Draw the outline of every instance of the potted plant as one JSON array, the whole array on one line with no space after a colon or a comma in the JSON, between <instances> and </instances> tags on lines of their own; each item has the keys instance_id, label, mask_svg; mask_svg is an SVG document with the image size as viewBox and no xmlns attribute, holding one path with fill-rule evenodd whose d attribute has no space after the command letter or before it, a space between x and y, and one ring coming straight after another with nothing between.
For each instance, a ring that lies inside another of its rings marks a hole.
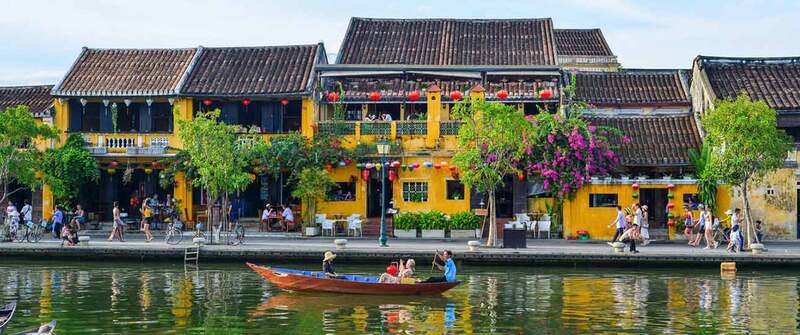
<instances>
[{"instance_id":1,"label":"potted plant","mask_svg":"<svg viewBox=\"0 0 800 335\"><path fill-rule=\"evenodd\" d=\"M481 223L481 217L471 212L461 212L453 215L449 221L450 237L454 239L468 239L475 238Z\"/></svg>"},{"instance_id":2,"label":"potted plant","mask_svg":"<svg viewBox=\"0 0 800 335\"><path fill-rule=\"evenodd\" d=\"M453 200L461 200L463 196L462 195L460 192L457 191L453 193Z\"/></svg>"},{"instance_id":3,"label":"potted plant","mask_svg":"<svg viewBox=\"0 0 800 335\"><path fill-rule=\"evenodd\" d=\"M436 211L430 211L428 212L424 212L420 214L420 221L419 225L422 232L422 238L435 238L441 239L445 238L445 230L447 226L447 219L444 213Z\"/></svg>"},{"instance_id":4,"label":"potted plant","mask_svg":"<svg viewBox=\"0 0 800 335\"><path fill-rule=\"evenodd\" d=\"M406 212L408 213L401 213L394 215L393 220L394 236L398 238L404 238L413 239L417 237L417 229L419 225L420 219L419 213Z\"/></svg>"},{"instance_id":5,"label":"potted plant","mask_svg":"<svg viewBox=\"0 0 800 335\"><path fill-rule=\"evenodd\" d=\"M306 224L304 231L307 236L315 236L319 234L319 230L315 218L317 201L321 200L335 184L327 171L323 169L305 168L300 173L296 187L292 195L303 200L305 211L304 210Z\"/></svg>"}]
</instances>

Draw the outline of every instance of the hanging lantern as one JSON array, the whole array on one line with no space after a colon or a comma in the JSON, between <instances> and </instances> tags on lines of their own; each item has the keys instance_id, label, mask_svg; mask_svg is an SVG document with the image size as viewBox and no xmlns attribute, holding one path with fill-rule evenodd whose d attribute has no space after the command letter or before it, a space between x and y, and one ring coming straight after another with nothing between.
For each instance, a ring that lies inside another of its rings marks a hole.
<instances>
[{"instance_id":1,"label":"hanging lantern","mask_svg":"<svg viewBox=\"0 0 800 335\"><path fill-rule=\"evenodd\" d=\"M109 174L113 174L117 171L115 169L109 168L107 170L108 175Z\"/></svg>"},{"instance_id":2,"label":"hanging lantern","mask_svg":"<svg viewBox=\"0 0 800 335\"><path fill-rule=\"evenodd\" d=\"M509 94L507 90L503 89L501 89L496 93L496 97L501 100L504 100L508 98Z\"/></svg>"},{"instance_id":3,"label":"hanging lantern","mask_svg":"<svg viewBox=\"0 0 800 335\"><path fill-rule=\"evenodd\" d=\"M159 169L160 165L161 164L157 161L153 161L152 163L151 161L151 165L153 169Z\"/></svg>"},{"instance_id":4,"label":"hanging lantern","mask_svg":"<svg viewBox=\"0 0 800 335\"><path fill-rule=\"evenodd\" d=\"M348 166L353 162L349 159L345 159L344 161L346 166Z\"/></svg>"},{"instance_id":5,"label":"hanging lantern","mask_svg":"<svg viewBox=\"0 0 800 335\"><path fill-rule=\"evenodd\" d=\"M400 167L401 165L402 164L398 161L395 161L391 163L391 166L394 168Z\"/></svg>"},{"instance_id":6,"label":"hanging lantern","mask_svg":"<svg viewBox=\"0 0 800 335\"><path fill-rule=\"evenodd\" d=\"M284 98L280 100L281 105L286 106L289 104L289 100L285 98Z\"/></svg>"},{"instance_id":7,"label":"hanging lantern","mask_svg":"<svg viewBox=\"0 0 800 335\"><path fill-rule=\"evenodd\" d=\"M250 100L252 99L248 99L246 98L242 100L242 104L246 107L250 105L252 101Z\"/></svg>"},{"instance_id":8,"label":"hanging lantern","mask_svg":"<svg viewBox=\"0 0 800 335\"><path fill-rule=\"evenodd\" d=\"M634 192L632 195L633 200L634 199L637 199L639 196L638 192Z\"/></svg>"},{"instance_id":9,"label":"hanging lantern","mask_svg":"<svg viewBox=\"0 0 800 335\"><path fill-rule=\"evenodd\" d=\"M208 99L204 99L202 102L204 106L208 107L212 105L212 100Z\"/></svg>"},{"instance_id":10,"label":"hanging lantern","mask_svg":"<svg viewBox=\"0 0 800 335\"><path fill-rule=\"evenodd\" d=\"M382 169L382 164L374 164L374 166L376 170L376 171L380 171L381 167Z\"/></svg>"},{"instance_id":11,"label":"hanging lantern","mask_svg":"<svg viewBox=\"0 0 800 335\"><path fill-rule=\"evenodd\" d=\"M366 169L371 169L375 166L371 163L366 163L365 166Z\"/></svg>"},{"instance_id":12,"label":"hanging lantern","mask_svg":"<svg viewBox=\"0 0 800 335\"><path fill-rule=\"evenodd\" d=\"M175 99L176 98L168 98L168 100L167 98L168 102L171 106L174 105Z\"/></svg>"},{"instance_id":13,"label":"hanging lantern","mask_svg":"<svg viewBox=\"0 0 800 335\"><path fill-rule=\"evenodd\" d=\"M326 163L325 166L326 171L331 172L333 170L333 166L329 163Z\"/></svg>"},{"instance_id":14,"label":"hanging lantern","mask_svg":"<svg viewBox=\"0 0 800 335\"><path fill-rule=\"evenodd\" d=\"M251 181L255 181L257 177L256 175L251 173L250 175L249 173L249 177Z\"/></svg>"},{"instance_id":15,"label":"hanging lantern","mask_svg":"<svg viewBox=\"0 0 800 335\"><path fill-rule=\"evenodd\" d=\"M409 165L408 168L410 172L414 172L413 171L415 167L413 164L411 165Z\"/></svg>"},{"instance_id":16,"label":"hanging lantern","mask_svg":"<svg viewBox=\"0 0 800 335\"><path fill-rule=\"evenodd\" d=\"M548 89L540 92L540 98L544 100L549 99L553 96L552 91Z\"/></svg>"},{"instance_id":17,"label":"hanging lantern","mask_svg":"<svg viewBox=\"0 0 800 335\"><path fill-rule=\"evenodd\" d=\"M517 179L520 181L524 181L525 179L525 175L521 173L517 175Z\"/></svg>"},{"instance_id":18,"label":"hanging lantern","mask_svg":"<svg viewBox=\"0 0 800 335\"><path fill-rule=\"evenodd\" d=\"M667 196L669 200L670 199L673 199L674 197L674 193L672 192L668 192Z\"/></svg>"},{"instance_id":19,"label":"hanging lantern","mask_svg":"<svg viewBox=\"0 0 800 335\"><path fill-rule=\"evenodd\" d=\"M374 92L369 93L368 98L369 100L374 101L379 101L381 98L381 93L377 91L372 91Z\"/></svg>"},{"instance_id":20,"label":"hanging lantern","mask_svg":"<svg viewBox=\"0 0 800 335\"><path fill-rule=\"evenodd\" d=\"M88 101L87 100L87 99L82 98L80 99L79 100L80 104L85 107Z\"/></svg>"},{"instance_id":21,"label":"hanging lantern","mask_svg":"<svg viewBox=\"0 0 800 335\"><path fill-rule=\"evenodd\" d=\"M640 186L639 185L638 183L633 183L631 186L633 190L638 190Z\"/></svg>"},{"instance_id":22,"label":"hanging lantern","mask_svg":"<svg viewBox=\"0 0 800 335\"><path fill-rule=\"evenodd\" d=\"M413 166L414 168L418 168L420 167L420 163L419 162L415 162L414 164L413 162Z\"/></svg>"},{"instance_id":23,"label":"hanging lantern","mask_svg":"<svg viewBox=\"0 0 800 335\"><path fill-rule=\"evenodd\" d=\"M674 227L675 223L674 219L668 219L667 224L670 227Z\"/></svg>"},{"instance_id":24,"label":"hanging lantern","mask_svg":"<svg viewBox=\"0 0 800 335\"><path fill-rule=\"evenodd\" d=\"M429 161L425 161L424 164L426 167L431 168L433 165L433 163Z\"/></svg>"},{"instance_id":25,"label":"hanging lantern","mask_svg":"<svg viewBox=\"0 0 800 335\"><path fill-rule=\"evenodd\" d=\"M457 167L453 165L454 166L450 166L449 169L451 172L455 172L457 169Z\"/></svg>"},{"instance_id":26,"label":"hanging lantern","mask_svg":"<svg viewBox=\"0 0 800 335\"><path fill-rule=\"evenodd\" d=\"M673 202L669 202L667 205L668 210L669 209L673 209L674 208L674 204Z\"/></svg>"},{"instance_id":27,"label":"hanging lantern","mask_svg":"<svg viewBox=\"0 0 800 335\"><path fill-rule=\"evenodd\" d=\"M362 163L357 163L356 166L356 168L360 169L364 168L364 164Z\"/></svg>"},{"instance_id":28,"label":"hanging lantern","mask_svg":"<svg viewBox=\"0 0 800 335\"><path fill-rule=\"evenodd\" d=\"M439 169L441 168L441 165L439 164L434 164L433 167L438 170Z\"/></svg>"},{"instance_id":29,"label":"hanging lantern","mask_svg":"<svg viewBox=\"0 0 800 335\"><path fill-rule=\"evenodd\" d=\"M445 161L441 161L439 164L443 167L447 166L449 164Z\"/></svg>"},{"instance_id":30,"label":"hanging lantern","mask_svg":"<svg viewBox=\"0 0 800 335\"><path fill-rule=\"evenodd\" d=\"M111 101L107 99L103 99L105 100L102 100L103 105L106 107L108 107L110 102Z\"/></svg>"},{"instance_id":31,"label":"hanging lantern","mask_svg":"<svg viewBox=\"0 0 800 335\"><path fill-rule=\"evenodd\" d=\"M404 172L406 170L408 166L405 164L401 164L401 168Z\"/></svg>"},{"instance_id":32,"label":"hanging lantern","mask_svg":"<svg viewBox=\"0 0 800 335\"><path fill-rule=\"evenodd\" d=\"M363 180L367 180L369 177L370 173L369 169L363 169L361 175Z\"/></svg>"},{"instance_id":33,"label":"hanging lantern","mask_svg":"<svg viewBox=\"0 0 800 335\"><path fill-rule=\"evenodd\" d=\"M407 97L409 101L417 101L420 99L420 95L421 96L419 91L415 90L415 91L410 92Z\"/></svg>"},{"instance_id":34,"label":"hanging lantern","mask_svg":"<svg viewBox=\"0 0 800 335\"><path fill-rule=\"evenodd\" d=\"M671 190L675 188L675 185L671 183L667 185L667 187L670 191Z\"/></svg>"},{"instance_id":35,"label":"hanging lantern","mask_svg":"<svg viewBox=\"0 0 800 335\"><path fill-rule=\"evenodd\" d=\"M132 100L130 99L124 99L123 102L125 103L126 107L130 107L130 106L132 102Z\"/></svg>"},{"instance_id":36,"label":"hanging lantern","mask_svg":"<svg viewBox=\"0 0 800 335\"><path fill-rule=\"evenodd\" d=\"M450 97L453 101L457 101L462 99L463 95L460 91L453 91L450 93Z\"/></svg>"},{"instance_id":37,"label":"hanging lantern","mask_svg":"<svg viewBox=\"0 0 800 335\"><path fill-rule=\"evenodd\" d=\"M346 167L346 165L347 165L345 161L341 161L340 163L339 161L339 166L342 167Z\"/></svg>"},{"instance_id":38,"label":"hanging lantern","mask_svg":"<svg viewBox=\"0 0 800 335\"><path fill-rule=\"evenodd\" d=\"M113 169L115 169L119 166L119 162L115 160L113 160L109 163L109 167Z\"/></svg>"},{"instance_id":39,"label":"hanging lantern","mask_svg":"<svg viewBox=\"0 0 800 335\"><path fill-rule=\"evenodd\" d=\"M154 101L152 98L147 98L145 101L149 108L151 106Z\"/></svg>"},{"instance_id":40,"label":"hanging lantern","mask_svg":"<svg viewBox=\"0 0 800 335\"><path fill-rule=\"evenodd\" d=\"M147 175L148 175L152 174L153 170L154 169L149 168L145 168L144 171Z\"/></svg>"},{"instance_id":41,"label":"hanging lantern","mask_svg":"<svg viewBox=\"0 0 800 335\"><path fill-rule=\"evenodd\" d=\"M340 97L338 93L334 92L330 92L327 96L327 101L332 103L340 100Z\"/></svg>"},{"instance_id":42,"label":"hanging lantern","mask_svg":"<svg viewBox=\"0 0 800 335\"><path fill-rule=\"evenodd\" d=\"M395 181L396 177L396 171L394 170L389 170L389 175L388 177L390 181Z\"/></svg>"}]
</instances>

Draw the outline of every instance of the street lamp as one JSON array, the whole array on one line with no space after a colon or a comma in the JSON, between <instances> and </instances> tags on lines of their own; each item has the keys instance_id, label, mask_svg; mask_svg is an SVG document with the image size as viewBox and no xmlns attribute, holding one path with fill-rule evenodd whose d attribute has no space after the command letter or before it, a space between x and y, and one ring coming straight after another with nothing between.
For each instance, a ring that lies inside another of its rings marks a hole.
<instances>
[{"instance_id":1,"label":"street lamp","mask_svg":"<svg viewBox=\"0 0 800 335\"><path fill-rule=\"evenodd\" d=\"M377 149L378 153L381 157L381 169L380 167L381 175L381 211L380 230L379 245L382 247L387 247L386 225L385 221L386 209L385 199L386 187L385 182L386 164L386 155L389 153L390 147L389 141L382 139L377 142Z\"/></svg>"}]
</instances>

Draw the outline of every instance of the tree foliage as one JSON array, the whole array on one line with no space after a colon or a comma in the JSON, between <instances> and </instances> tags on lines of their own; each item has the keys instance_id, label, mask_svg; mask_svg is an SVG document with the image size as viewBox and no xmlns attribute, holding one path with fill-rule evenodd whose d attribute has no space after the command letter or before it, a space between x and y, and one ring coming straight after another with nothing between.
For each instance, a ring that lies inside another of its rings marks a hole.
<instances>
[{"instance_id":1,"label":"tree foliage","mask_svg":"<svg viewBox=\"0 0 800 335\"><path fill-rule=\"evenodd\" d=\"M453 110L455 118L463 121L458 137L459 149L452 159L459 170L460 178L465 184L475 188L479 192L484 192L488 193L489 213L489 233L486 244L493 247L496 243L496 216L494 196L495 190L503 184L503 178L508 175L515 175L519 173L518 165L519 159L524 151L523 141L519 140L532 131L531 123L526 121L522 112L512 106L494 102L490 103L480 99L472 99L467 98L464 102L458 103Z\"/></svg>"},{"instance_id":2,"label":"tree foliage","mask_svg":"<svg viewBox=\"0 0 800 335\"><path fill-rule=\"evenodd\" d=\"M735 99L726 99L718 102L715 109L703 117L702 123L706 133L706 140L712 149L709 164L709 173L716 179L741 188L744 201L746 225L744 229L750 241L752 223L748 195L748 184L770 172L783 167L788 152L793 149L793 141L783 130L777 128L777 113L762 101L752 101L743 93Z\"/></svg>"},{"instance_id":3,"label":"tree foliage","mask_svg":"<svg viewBox=\"0 0 800 335\"><path fill-rule=\"evenodd\" d=\"M38 124L26 106L19 105L0 111L0 202L6 201L9 196L24 188L33 189L42 186L42 180L37 177L37 171L42 171L43 153L35 148L33 144L38 139L52 139L56 137L57 131L48 125Z\"/></svg>"},{"instance_id":4,"label":"tree foliage","mask_svg":"<svg viewBox=\"0 0 800 335\"><path fill-rule=\"evenodd\" d=\"M698 200L702 203L713 208L716 208L716 202L717 180L710 168L711 151L711 147L708 142L704 142L699 151L692 149L689 152L689 156L698 178Z\"/></svg>"},{"instance_id":5,"label":"tree foliage","mask_svg":"<svg viewBox=\"0 0 800 335\"><path fill-rule=\"evenodd\" d=\"M305 205L306 222L310 225L315 223L314 217L316 213L316 203L320 200L324 198L327 193L335 184L330 175L326 170L316 167L305 167L299 174L296 187L292 192L292 196L301 199Z\"/></svg>"},{"instance_id":6,"label":"tree foliage","mask_svg":"<svg viewBox=\"0 0 800 335\"><path fill-rule=\"evenodd\" d=\"M99 178L99 173L97 161L85 147L84 139L79 134L71 134L67 139L66 143L62 147L55 149L50 149L46 151L43 167L44 176L45 181L50 188L57 203L61 203L66 201L70 201L78 196L83 185L88 182L96 182Z\"/></svg>"}]
</instances>

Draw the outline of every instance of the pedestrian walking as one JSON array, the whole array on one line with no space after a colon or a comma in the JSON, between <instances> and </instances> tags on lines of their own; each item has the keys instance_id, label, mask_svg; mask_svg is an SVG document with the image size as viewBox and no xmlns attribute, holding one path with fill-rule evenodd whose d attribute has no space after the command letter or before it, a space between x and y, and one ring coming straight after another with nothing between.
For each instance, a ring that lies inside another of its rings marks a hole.
<instances>
[{"instance_id":1,"label":"pedestrian walking","mask_svg":"<svg viewBox=\"0 0 800 335\"><path fill-rule=\"evenodd\" d=\"M732 227L731 232L729 238L729 243L727 249L728 252L731 252L736 253L740 251L741 251L740 246L741 234L739 230L739 225Z\"/></svg>"},{"instance_id":2,"label":"pedestrian walking","mask_svg":"<svg viewBox=\"0 0 800 335\"><path fill-rule=\"evenodd\" d=\"M61 230L63 223L64 218L64 214L60 205L56 205L54 210L52 214L52 236L55 238L59 238L61 235Z\"/></svg>"},{"instance_id":3,"label":"pedestrian walking","mask_svg":"<svg viewBox=\"0 0 800 335\"><path fill-rule=\"evenodd\" d=\"M712 210L711 206L706 206L705 211L702 215L703 215L705 223L704 227L704 231L703 235L706 243L706 247L704 249L716 248L718 245L713 238L713 217Z\"/></svg>"},{"instance_id":4,"label":"pedestrian walking","mask_svg":"<svg viewBox=\"0 0 800 335\"><path fill-rule=\"evenodd\" d=\"M107 241L113 241L115 236L119 239L120 242L124 242L123 234L124 230L124 223L121 218L121 210L120 212L118 201L114 201L113 204L112 217L113 221L111 233Z\"/></svg>"},{"instance_id":5,"label":"pedestrian walking","mask_svg":"<svg viewBox=\"0 0 800 335\"><path fill-rule=\"evenodd\" d=\"M634 224L623 233L621 237L621 242L629 244L629 251L632 253L640 253L636 249L636 240L640 238L639 229L640 228L637 222L634 220Z\"/></svg>"},{"instance_id":6,"label":"pedestrian walking","mask_svg":"<svg viewBox=\"0 0 800 335\"><path fill-rule=\"evenodd\" d=\"M617 205L617 215L613 222L607 226L610 227L615 224L616 228L613 238L611 242L609 242L609 245L617 241L619 237L623 234L625 225L626 223L625 219L625 215L620 205Z\"/></svg>"},{"instance_id":7,"label":"pedestrian walking","mask_svg":"<svg viewBox=\"0 0 800 335\"><path fill-rule=\"evenodd\" d=\"M150 242L153 238L150 229L151 222L153 215L153 211L150 206L149 202L149 198L142 202L142 230L145 234L146 242Z\"/></svg>"},{"instance_id":8,"label":"pedestrian walking","mask_svg":"<svg viewBox=\"0 0 800 335\"><path fill-rule=\"evenodd\" d=\"M694 247L698 247L704 233L705 227L705 218L704 211L705 207L702 204L698 206L699 211L699 215L698 219L695 223L694 228L696 228L697 233L693 240L688 244Z\"/></svg>"},{"instance_id":9,"label":"pedestrian walking","mask_svg":"<svg viewBox=\"0 0 800 335\"><path fill-rule=\"evenodd\" d=\"M649 228L649 214L647 205L643 205L641 208L642 214L642 219L640 229L640 233L642 240L642 246L646 246L650 243Z\"/></svg>"},{"instance_id":10,"label":"pedestrian walking","mask_svg":"<svg viewBox=\"0 0 800 335\"><path fill-rule=\"evenodd\" d=\"M684 222L684 234L687 240L689 245L691 245L693 240L692 232L694 225L694 221L691 209L688 205L683 205L684 215L683 214Z\"/></svg>"}]
</instances>

